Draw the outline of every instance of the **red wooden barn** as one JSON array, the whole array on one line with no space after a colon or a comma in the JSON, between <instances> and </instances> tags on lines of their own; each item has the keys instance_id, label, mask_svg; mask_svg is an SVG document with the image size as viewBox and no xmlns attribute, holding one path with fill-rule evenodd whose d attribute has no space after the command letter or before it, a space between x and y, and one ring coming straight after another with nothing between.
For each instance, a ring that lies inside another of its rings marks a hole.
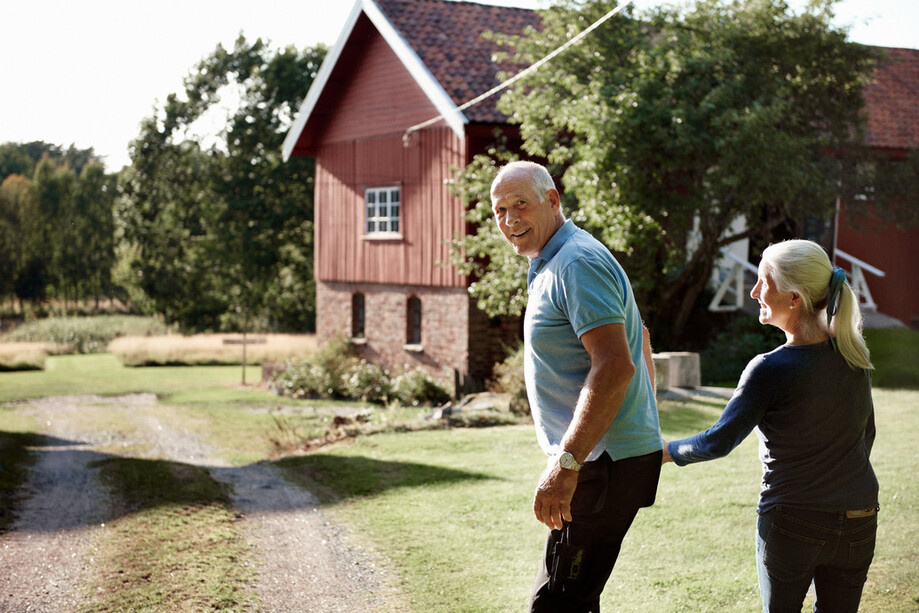
<instances>
[{"instance_id":1,"label":"red wooden barn","mask_svg":"<svg viewBox=\"0 0 919 613\"><path fill-rule=\"evenodd\" d=\"M455 109L497 84L493 44L481 36L486 30L520 34L527 26L539 27L539 14L529 10L441 0L357 0L336 44L330 51L284 143L284 156L307 155L316 158L315 225L315 258L317 289L317 329L320 342L336 335L352 339L364 356L395 368L420 366L444 379L454 378L459 390L481 385L506 347L519 339L519 322L490 320L475 305L467 293L468 280L449 265L448 239L465 232L464 204L451 194L452 168L464 166L493 142L495 129L509 130L492 97L459 113ZM838 248L885 273L884 278L866 275L879 310L907 321L919 315L919 286L912 263L919 260L919 234L877 226L866 232L852 232L843 210L838 227ZM871 145L901 154L919 144L919 69L919 50L890 50L893 61L881 69L867 93ZM444 119L407 135L407 129L442 115Z\"/></svg>"},{"instance_id":2,"label":"red wooden barn","mask_svg":"<svg viewBox=\"0 0 919 613\"><path fill-rule=\"evenodd\" d=\"M387 363L391 368L422 367L465 390L481 386L494 364L519 337L518 322L491 320L476 307L467 290L468 280L449 265L449 239L466 232L463 202L451 194L452 168L464 166L494 142L494 129L506 126L506 118L496 111L493 97L458 114L455 108L496 85L497 66L491 56L496 47L481 36L486 30L517 34L540 21L538 15L528 10L440 0L358 0L338 40L329 53L286 139L283 154L315 156L315 260L317 287L317 331L320 342L336 334L353 339L365 357ZM443 114L445 119L406 136L407 129Z\"/></svg>"}]
</instances>

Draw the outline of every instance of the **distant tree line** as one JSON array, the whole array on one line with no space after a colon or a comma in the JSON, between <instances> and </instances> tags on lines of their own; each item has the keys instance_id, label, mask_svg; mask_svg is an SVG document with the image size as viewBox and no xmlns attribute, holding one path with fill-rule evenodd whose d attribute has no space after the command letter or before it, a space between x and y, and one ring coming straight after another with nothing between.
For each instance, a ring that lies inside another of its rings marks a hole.
<instances>
[{"instance_id":1,"label":"distant tree line","mask_svg":"<svg viewBox=\"0 0 919 613\"><path fill-rule=\"evenodd\" d=\"M183 92L169 95L164 106L142 121L140 133L131 146L132 163L117 174L108 174L95 152L38 142L0 144L0 301L39 309L52 301L60 306L115 296L139 312L157 314L186 331L257 329L302 332L315 330L312 230L313 204L313 159L298 157L285 163L280 157L283 138L326 53L325 47L273 50L260 40L250 43L241 35L231 51L219 46L188 74ZM217 121L220 128L208 130L201 125Z\"/></svg>"},{"instance_id":2,"label":"distant tree line","mask_svg":"<svg viewBox=\"0 0 919 613\"><path fill-rule=\"evenodd\" d=\"M64 302L92 299L114 295L111 273L115 261L113 212L116 189L115 176L106 174L103 165L92 149L80 150L71 146L68 150L43 142L31 142L26 144L7 143L0 145L0 275L0 297L18 300L20 304L54 299Z\"/></svg>"}]
</instances>

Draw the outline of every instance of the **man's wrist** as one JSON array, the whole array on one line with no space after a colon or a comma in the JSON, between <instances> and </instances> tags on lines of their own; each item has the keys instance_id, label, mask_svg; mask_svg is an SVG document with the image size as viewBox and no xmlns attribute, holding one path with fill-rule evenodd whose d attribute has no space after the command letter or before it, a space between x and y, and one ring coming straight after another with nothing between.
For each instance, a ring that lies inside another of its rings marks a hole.
<instances>
[{"instance_id":1,"label":"man's wrist","mask_svg":"<svg viewBox=\"0 0 919 613\"><path fill-rule=\"evenodd\" d=\"M559 467L576 472L580 471L583 465L577 461L573 454L567 451L563 451L556 456L556 461Z\"/></svg>"}]
</instances>

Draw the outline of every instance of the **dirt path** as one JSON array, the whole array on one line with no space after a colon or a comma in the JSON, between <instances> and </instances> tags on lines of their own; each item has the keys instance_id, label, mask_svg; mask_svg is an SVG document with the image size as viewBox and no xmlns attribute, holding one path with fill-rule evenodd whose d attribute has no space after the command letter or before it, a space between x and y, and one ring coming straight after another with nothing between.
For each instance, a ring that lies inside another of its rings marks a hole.
<instances>
[{"instance_id":1,"label":"dirt path","mask_svg":"<svg viewBox=\"0 0 919 613\"><path fill-rule=\"evenodd\" d=\"M92 539L109 518L107 499L89 463L112 454L163 459L208 467L214 478L233 486L233 503L244 519L238 525L253 546L251 562L257 572L256 589L264 612L334 612L387 611L397 609L398 595L388 588L388 577L369 553L348 543L347 530L326 518L313 495L285 480L270 464L259 464L235 469L214 454L196 433L171 427L180 420L165 419L154 395L140 394L110 398L89 396L49 398L22 404L19 410L34 416L47 438L25 487L26 499L12 531L0 539L0 611L65 613L80 607L84 586L94 571ZM99 424L112 424L111 430Z\"/></svg>"}]
</instances>

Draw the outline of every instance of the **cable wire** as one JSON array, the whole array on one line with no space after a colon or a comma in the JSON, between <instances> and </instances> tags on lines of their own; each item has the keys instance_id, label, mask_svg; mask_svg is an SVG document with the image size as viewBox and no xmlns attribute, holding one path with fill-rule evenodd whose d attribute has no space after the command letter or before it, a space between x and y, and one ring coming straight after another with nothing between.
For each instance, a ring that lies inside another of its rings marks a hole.
<instances>
[{"instance_id":1,"label":"cable wire","mask_svg":"<svg viewBox=\"0 0 919 613\"><path fill-rule=\"evenodd\" d=\"M579 42L588 34L621 11L634 0L626 0L607 13L595 22L535 63L488 91L453 109L451 113L458 113L492 96L533 72L575 44ZM434 124L445 118L445 114L441 114L426 121L410 127L406 130L403 136L403 145L408 146L412 133Z\"/></svg>"}]
</instances>

